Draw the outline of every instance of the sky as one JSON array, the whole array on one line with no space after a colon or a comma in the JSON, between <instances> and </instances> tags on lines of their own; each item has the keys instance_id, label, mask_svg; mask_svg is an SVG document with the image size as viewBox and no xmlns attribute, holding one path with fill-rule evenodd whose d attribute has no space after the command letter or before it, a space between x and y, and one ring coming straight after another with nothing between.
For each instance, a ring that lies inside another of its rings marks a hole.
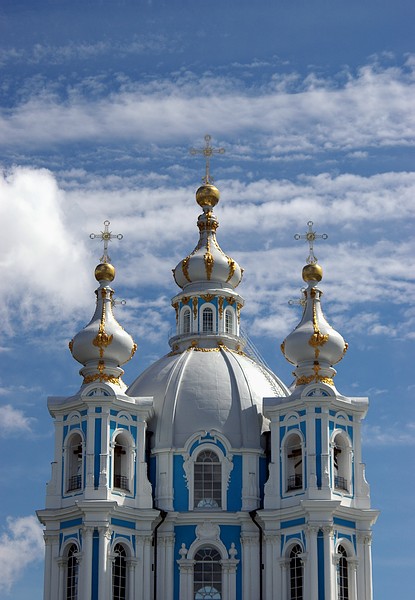
<instances>
[{"instance_id":1,"label":"sky","mask_svg":"<svg viewBox=\"0 0 415 600\"><path fill-rule=\"evenodd\" d=\"M54 431L46 406L47 396L74 394L80 387L79 366L70 355L67 343L94 314L94 271L103 249L89 234L100 233L107 218L113 234L123 233L123 240L110 242L109 253L118 273L113 285L118 302L115 316L138 343L138 353L126 366L124 380L129 385L145 367L169 351L168 340L175 322L170 300L178 291L170 270L196 246L198 208L193 197L204 173L204 160L189 153L191 147L202 148L205 134L211 134L213 147L225 147L225 154L213 158L211 170L222 197L215 211L219 221L218 242L246 270L238 291L246 300L240 324L269 366L289 385L291 370L278 346L301 318L301 306L288 302L300 298L301 270L309 251L305 242L293 239L296 233L304 234L311 219L316 232L329 237L316 243L315 253L323 269L323 307L328 320L349 342L349 351L337 368L336 386L345 395L370 397L370 406L363 429L363 450L373 507L381 511L373 536L374 598L412 597L413 573L415 426L413 364L415 337L415 239L414 99L415 47L413 28L415 8L412 0L227 0L146 0L2 0L0 11L0 262L2 277L0 360L0 600L41 600L43 592L43 540L34 510L43 508L53 453Z\"/></svg>"}]
</instances>

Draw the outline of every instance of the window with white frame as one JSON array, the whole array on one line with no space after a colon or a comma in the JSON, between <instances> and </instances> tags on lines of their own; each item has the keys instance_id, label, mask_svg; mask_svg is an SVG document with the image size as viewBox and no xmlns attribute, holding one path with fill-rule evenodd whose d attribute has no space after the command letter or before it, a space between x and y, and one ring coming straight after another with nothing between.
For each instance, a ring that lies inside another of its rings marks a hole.
<instances>
[{"instance_id":1,"label":"window with white frame","mask_svg":"<svg viewBox=\"0 0 415 600\"><path fill-rule=\"evenodd\" d=\"M225 332L228 333L233 334L234 332L234 317L232 309L228 308L225 311Z\"/></svg>"},{"instance_id":2,"label":"window with white frame","mask_svg":"<svg viewBox=\"0 0 415 600\"><path fill-rule=\"evenodd\" d=\"M65 600L78 600L78 585L79 567L77 555L78 555L78 549L76 544L71 544L68 549L67 554L66 582L66 593Z\"/></svg>"},{"instance_id":3,"label":"window with white frame","mask_svg":"<svg viewBox=\"0 0 415 600\"><path fill-rule=\"evenodd\" d=\"M112 600L127 600L127 554L123 544L116 544L114 548L114 556L112 566Z\"/></svg>"},{"instance_id":4,"label":"window with white frame","mask_svg":"<svg viewBox=\"0 0 415 600\"><path fill-rule=\"evenodd\" d=\"M214 319L213 310L212 308L208 306L203 309L202 316L202 331L205 332L213 332L214 330Z\"/></svg>"},{"instance_id":5,"label":"window with white frame","mask_svg":"<svg viewBox=\"0 0 415 600\"><path fill-rule=\"evenodd\" d=\"M194 465L194 508L201 509L216 509L221 508L222 500L222 467L218 455L212 450L204 450L197 455Z\"/></svg>"},{"instance_id":6,"label":"window with white frame","mask_svg":"<svg viewBox=\"0 0 415 600\"><path fill-rule=\"evenodd\" d=\"M194 591L194 600L222 600L222 574L221 555L216 549L210 546L204 546L198 550L194 558L194 573L193 577L194 583L193 587Z\"/></svg>"},{"instance_id":7,"label":"window with white frame","mask_svg":"<svg viewBox=\"0 0 415 600\"><path fill-rule=\"evenodd\" d=\"M303 572L302 549L300 545L296 544L291 550L289 556L289 578L290 600L303 600Z\"/></svg>"},{"instance_id":8,"label":"window with white frame","mask_svg":"<svg viewBox=\"0 0 415 600\"><path fill-rule=\"evenodd\" d=\"M347 554L346 550L343 545L339 545L337 551L339 558L337 568L337 573L338 595L337 600L349 600L349 574L348 569Z\"/></svg>"},{"instance_id":9,"label":"window with white frame","mask_svg":"<svg viewBox=\"0 0 415 600\"><path fill-rule=\"evenodd\" d=\"M83 456L83 450L82 437L78 432L71 435L68 441L67 448L67 463L66 474L67 472L66 489L67 492L73 492L82 488L82 478Z\"/></svg>"},{"instance_id":10,"label":"window with white frame","mask_svg":"<svg viewBox=\"0 0 415 600\"><path fill-rule=\"evenodd\" d=\"M185 308L182 313L182 332L185 334L190 333L191 329L191 313L190 308Z\"/></svg>"},{"instance_id":11,"label":"window with white frame","mask_svg":"<svg viewBox=\"0 0 415 600\"><path fill-rule=\"evenodd\" d=\"M132 488L131 485L131 454L130 441L125 433L120 433L115 437L113 451L113 487L125 491L130 492Z\"/></svg>"},{"instance_id":12,"label":"window with white frame","mask_svg":"<svg viewBox=\"0 0 415 600\"><path fill-rule=\"evenodd\" d=\"M303 458L302 439L298 433L291 433L285 441L285 464L286 486L286 491L290 492L291 491L298 490L303 488Z\"/></svg>"},{"instance_id":13,"label":"window with white frame","mask_svg":"<svg viewBox=\"0 0 415 600\"><path fill-rule=\"evenodd\" d=\"M339 433L335 435L332 446L332 455L334 486L336 490L347 492L350 490L351 478L350 451L350 445L345 434Z\"/></svg>"}]
</instances>

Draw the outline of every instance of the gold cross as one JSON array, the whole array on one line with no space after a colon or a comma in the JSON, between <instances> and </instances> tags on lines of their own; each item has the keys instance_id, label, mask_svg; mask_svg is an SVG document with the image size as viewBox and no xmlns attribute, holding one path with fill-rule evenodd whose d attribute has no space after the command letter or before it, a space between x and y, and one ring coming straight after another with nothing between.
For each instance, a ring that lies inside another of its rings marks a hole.
<instances>
[{"instance_id":1,"label":"gold cross","mask_svg":"<svg viewBox=\"0 0 415 600\"><path fill-rule=\"evenodd\" d=\"M102 231L98 234L91 233L89 238L93 239L97 238L104 243L104 251L102 256L99 260L103 263L110 263L110 257L108 254L108 244L112 239L116 239L121 240L124 236L121 234L113 234L109 230L110 221L106 220L104 223L104 231Z\"/></svg>"},{"instance_id":2,"label":"gold cross","mask_svg":"<svg viewBox=\"0 0 415 600\"><path fill-rule=\"evenodd\" d=\"M213 180L210 175L210 160L213 154L225 154L225 148L214 148L210 145L211 137L208 133L204 138L206 143L204 148L197 149L192 147L190 150L190 154L193 155L201 154L205 157L206 161L206 168L205 175L201 180L206 184L210 184Z\"/></svg>"},{"instance_id":3,"label":"gold cross","mask_svg":"<svg viewBox=\"0 0 415 600\"><path fill-rule=\"evenodd\" d=\"M307 223L309 229L304 235L296 234L294 236L295 240L304 239L308 242L309 246L309 255L306 260L307 264L317 264L317 258L314 253L314 241L317 239L322 239L326 240L329 236L326 234L316 234L312 228L313 224L312 220Z\"/></svg>"}]
</instances>

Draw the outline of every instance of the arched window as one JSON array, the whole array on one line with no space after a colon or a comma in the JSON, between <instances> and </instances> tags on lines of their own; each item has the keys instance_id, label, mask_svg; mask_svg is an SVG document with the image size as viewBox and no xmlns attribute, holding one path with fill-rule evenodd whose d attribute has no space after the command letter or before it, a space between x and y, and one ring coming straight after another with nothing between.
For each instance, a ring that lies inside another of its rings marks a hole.
<instances>
[{"instance_id":1,"label":"arched window","mask_svg":"<svg viewBox=\"0 0 415 600\"><path fill-rule=\"evenodd\" d=\"M339 557L337 569L338 596L338 600L349 600L349 579L347 557L347 553L345 549L342 545L339 545L337 550Z\"/></svg>"},{"instance_id":2,"label":"arched window","mask_svg":"<svg viewBox=\"0 0 415 600\"><path fill-rule=\"evenodd\" d=\"M183 333L185 334L190 333L191 329L191 312L189 308L187 308L183 310L182 317L182 321Z\"/></svg>"},{"instance_id":3,"label":"arched window","mask_svg":"<svg viewBox=\"0 0 415 600\"><path fill-rule=\"evenodd\" d=\"M113 453L113 487L126 491L130 491L130 446L127 438L123 433L116 435Z\"/></svg>"},{"instance_id":4,"label":"arched window","mask_svg":"<svg viewBox=\"0 0 415 600\"><path fill-rule=\"evenodd\" d=\"M218 455L214 452L210 450L205 450L199 453L194 464L194 508L203 509L216 509L221 507L222 488L221 481L222 476L221 469L221 464Z\"/></svg>"},{"instance_id":5,"label":"arched window","mask_svg":"<svg viewBox=\"0 0 415 600\"><path fill-rule=\"evenodd\" d=\"M82 488L82 475L83 455L82 438L79 433L74 433L70 439L67 448L67 479L66 492L73 492Z\"/></svg>"},{"instance_id":6,"label":"arched window","mask_svg":"<svg viewBox=\"0 0 415 600\"><path fill-rule=\"evenodd\" d=\"M207 307L203 309L202 318L202 331L205 332L213 332L213 312L212 308L208 307Z\"/></svg>"},{"instance_id":7,"label":"arched window","mask_svg":"<svg viewBox=\"0 0 415 600\"><path fill-rule=\"evenodd\" d=\"M112 567L112 600L126 600L127 596L127 571L126 550L121 544L117 544L114 548L114 557Z\"/></svg>"},{"instance_id":8,"label":"arched window","mask_svg":"<svg viewBox=\"0 0 415 600\"><path fill-rule=\"evenodd\" d=\"M335 489L343 491L349 491L351 482L350 471L350 450L348 442L342 434L337 434L334 438L333 442L332 459L333 465L334 487Z\"/></svg>"},{"instance_id":9,"label":"arched window","mask_svg":"<svg viewBox=\"0 0 415 600\"><path fill-rule=\"evenodd\" d=\"M78 575L79 569L77 557L78 550L77 545L73 544L68 548L67 559L66 586L66 593L65 600L78 600Z\"/></svg>"},{"instance_id":10,"label":"arched window","mask_svg":"<svg viewBox=\"0 0 415 600\"><path fill-rule=\"evenodd\" d=\"M290 600L303 600L303 565L301 557L302 551L301 545L297 544L290 550L289 561L289 567L290 589Z\"/></svg>"},{"instance_id":11,"label":"arched window","mask_svg":"<svg viewBox=\"0 0 415 600\"><path fill-rule=\"evenodd\" d=\"M234 333L234 329L233 324L234 323L233 314L231 309L227 309L225 312L225 332L230 334Z\"/></svg>"},{"instance_id":12,"label":"arched window","mask_svg":"<svg viewBox=\"0 0 415 600\"><path fill-rule=\"evenodd\" d=\"M303 461L301 439L298 434L295 433L290 435L285 444L285 458L286 480L286 491L291 491L301 489L303 488Z\"/></svg>"},{"instance_id":13,"label":"arched window","mask_svg":"<svg viewBox=\"0 0 415 600\"><path fill-rule=\"evenodd\" d=\"M218 551L212 547L207 546L199 549L194 558L194 600L222 600L222 572L221 557Z\"/></svg>"}]
</instances>

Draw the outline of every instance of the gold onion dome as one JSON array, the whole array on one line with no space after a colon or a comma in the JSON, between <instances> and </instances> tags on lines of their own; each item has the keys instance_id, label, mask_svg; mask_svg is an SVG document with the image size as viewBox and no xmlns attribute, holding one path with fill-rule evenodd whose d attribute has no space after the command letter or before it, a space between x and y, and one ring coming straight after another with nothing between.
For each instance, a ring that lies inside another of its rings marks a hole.
<instances>
[{"instance_id":1,"label":"gold onion dome","mask_svg":"<svg viewBox=\"0 0 415 600\"><path fill-rule=\"evenodd\" d=\"M95 277L98 282L104 281L108 281L110 282L114 280L115 276L115 268L112 264L104 262L99 264L95 269Z\"/></svg>"},{"instance_id":2,"label":"gold onion dome","mask_svg":"<svg viewBox=\"0 0 415 600\"><path fill-rule=\"evenodd\" d=\"M308 283L308 282L312 281L321 282L323 275L323 270L320 265L316 263L306 264L303 268L302 273L302 277L304 281Z\"/></svg>"},{"instance_id":3,"label":"gold onion dome","mask_svg":"<svg viewBox=\"0 0 415 600\"><path fill-rule=\"evenodd\" d=\"M216 231L219 226L219 222L212 209L218 203L220 195L219 191L213 184L207 183L199 188L196 193L196 202L203 208L203 213L199 215L197 223L200 234L198 243L194 250L176 266L173 272L174 279L179 287L184 288L193 283L209 283L209 287L228 288L235 289L242 279L243 270L235 260L225 254L220 247L216 238Z\"/></svg>"}]
</instances>

